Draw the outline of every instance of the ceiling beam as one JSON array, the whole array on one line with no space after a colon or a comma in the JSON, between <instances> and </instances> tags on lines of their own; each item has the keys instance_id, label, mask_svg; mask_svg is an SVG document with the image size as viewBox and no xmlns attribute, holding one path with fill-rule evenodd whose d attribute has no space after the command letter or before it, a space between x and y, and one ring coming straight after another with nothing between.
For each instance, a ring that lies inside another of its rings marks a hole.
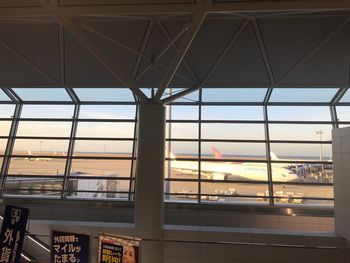
<instances>
[{"instance_id":1,"label":"ceiling beam","mask_svg":"<svg viewBox=\"0 0 350 263\"><path fill-rule=\"evenodd\" d=\"M144 102L149 101L146 95L132 82L130 78L123 73L116 64L111 61L92 41L86 36L80 27L75 24L69 19L65 17L57 17L57 19L62 26L84 47L85 47L88 52L107 69L120 81L136 95L140 100Z\"/></svg>"},{"instance_id":2,"label":"ceiling beam","mask_svg":"<svg viewBox=\"0 0 350 263\"><path fill-rule=\"evenodd\" d=\"M12 7L4 7L0 8L0 17L17 17L48 16L117 16L140 15L161 15L184 14L190 14L195 12L198 8L198 4L194 3L170 4L137 4L139 5L119 4L99 5L97 0L95 5L68 5L64 6L60 5L56 10L47 10L45 6L23 7L16 6ZM297 12L334 11L343 11L350 10L350 1L338 0L316 0L312 1L302 0L294 0L266 1L257 0L253 1L236 1L221 3L212 3L207 5L205 13L219 13L244 12L248 13L255 12L276 12L293 11Z\"/></svg>"},{"instance_id":3,"label":"ceiling beam","mask_svg":"<svg viewBox=\"0 0 350 263\"><path fill-rule=\"evenodd\" d=\"M206 13L202 11L200 11L194 15L190 28L185 34L173 59L168 70L161 83L154 98L156 102L159 101L165 90L168 87L172 80L183 59L199 29L205 19Z\"/></svg>"}]
</instances>

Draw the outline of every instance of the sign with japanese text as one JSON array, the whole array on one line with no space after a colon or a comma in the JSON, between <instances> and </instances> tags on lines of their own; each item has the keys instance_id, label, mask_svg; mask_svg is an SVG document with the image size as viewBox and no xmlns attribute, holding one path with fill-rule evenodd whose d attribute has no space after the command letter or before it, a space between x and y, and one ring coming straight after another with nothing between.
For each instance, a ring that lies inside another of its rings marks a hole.
<instances>
[{"instance_id":1,"label":"sign with japanese text","mask_svg":"<svg viewBox=\"0 0 350 263\"><path fill-rule=\"evenodd\" d=\"M5 263L20 263L21 253L26 227L29 211L28 209L7 205L5 209L4 217L0 237L0 262Z\"/></svg>"},{"instance_id":2,"label":"sign with japanese text","mask_svg":"<svg viewBox=\"0 0 350 263\"><path fill-rule=\"evenodd\" d=\"M51 263L89 263L89 237L88 235L72 233L53 231L52 234L51 247L52 245L51 252Z\"/></svg>"},{"instance_id":3,"label":"sign with japanese text","mask_svg":"<svg viewBox=\"0 0 350 263\"><path fill-rule=\"evenodd\" d=\"M140 239L122 236L102 235L99 238L99 263L138 263L138 258L140 243Z\"/></svg>"},{"instance_id":4,"label":"sign with japanese text","mask_svg":"<svg viewBox=\"0 0 350 263\"><path fill-rule=\"evenodd\" d=\"M123 251L123 247L122 245L118 245L102 242L101 244L100 263L122 263Z\"/></svg>"}]
</instances>

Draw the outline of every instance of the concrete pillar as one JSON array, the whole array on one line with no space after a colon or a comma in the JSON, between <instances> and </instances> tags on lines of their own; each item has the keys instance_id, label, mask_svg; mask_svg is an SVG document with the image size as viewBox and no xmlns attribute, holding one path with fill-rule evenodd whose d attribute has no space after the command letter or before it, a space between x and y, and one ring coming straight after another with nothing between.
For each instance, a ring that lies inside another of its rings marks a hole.
<instances>
[{"instance_id":1,"label":"concrete pillar","mask_svg":"<svg viewBox=\"0 0 350 263\"><path fill-rule=\"evenodd\" d=\"M333 167L334 187L335 209L335 223L336 233L345 238L349 247L350 247L350 179L350 127L345 127L347 128L336 129L332 131Z\"/></svg>"},{"instance_id":2,"label":"concrete pillar","mask_svg":"<svg viewBox=\"0 0 350 263\"><path fill-rule=\"evenodd\" d=\"M137 154L136 174L135 197L135 228L137 236L143 239L141 255L141 263L158 263L162 262L162 246L164 215L164 171L165 149L165 106L154 104L140 105L138 115Z\"/></svg>"}]
</instances>

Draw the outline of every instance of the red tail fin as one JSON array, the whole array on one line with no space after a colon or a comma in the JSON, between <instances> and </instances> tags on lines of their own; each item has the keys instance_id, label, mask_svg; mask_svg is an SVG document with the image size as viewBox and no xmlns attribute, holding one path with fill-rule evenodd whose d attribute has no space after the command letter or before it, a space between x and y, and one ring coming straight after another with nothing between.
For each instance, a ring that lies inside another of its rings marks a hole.
<instances>
[{"instance_id":1,"label":"red tail fin","mask_svg":"<svg viewBox=\"0 0 350 263\"><path fill-rule=\"evenodd\" d=\"M213 152L215 160L216 159L223 159L223 157L221 153L214 147L211 147L211 148Z\"/></svg>"}]
</instances>

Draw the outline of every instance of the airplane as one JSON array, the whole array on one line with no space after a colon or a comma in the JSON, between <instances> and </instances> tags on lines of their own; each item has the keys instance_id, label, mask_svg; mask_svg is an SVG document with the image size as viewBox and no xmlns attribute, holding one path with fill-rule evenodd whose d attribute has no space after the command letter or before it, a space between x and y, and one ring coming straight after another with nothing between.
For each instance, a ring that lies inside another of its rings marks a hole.
<instances>
[{"instance_id":1,"label":"airplane","mask_svg":"<svg viewBox=\"0 0 350 263\"><path fill-rule=\"evenodd\" d=\"M264 163L253 163L245 162L241 163L231 162L222 162L201 161L201 174L205 176L209 179L218 180L226 180L238 178L251 180L258 181L267 181L267 165ZM198 162L194 161L182 161L176 160L176 156L170 152L171 168L175 171L180 173L187 174L198 175ZM274 181L284 182L288 182L296 180L300 177L291 170L281 166L272 168L272 176ZM221 153L217 149L213 147L214 158L218 160L223 158Z\"/></svg>"}]
</instances>

